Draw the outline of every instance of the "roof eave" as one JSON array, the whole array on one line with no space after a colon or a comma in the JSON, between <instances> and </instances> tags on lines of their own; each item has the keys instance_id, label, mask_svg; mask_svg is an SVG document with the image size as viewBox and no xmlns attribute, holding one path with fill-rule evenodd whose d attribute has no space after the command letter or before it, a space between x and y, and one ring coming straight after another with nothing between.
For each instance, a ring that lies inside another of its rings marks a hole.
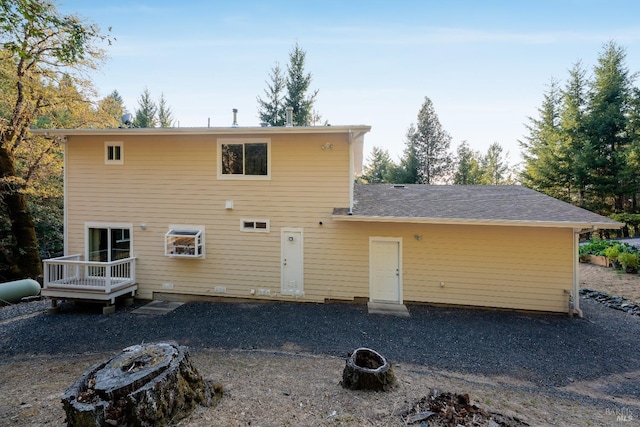
<instances>
[{"instance_id":1,"label":"roof eave","mask_svg":"<svg viewBox=\"0 0 640 427\"><path fill-rule=\"evenodd\" d=\"M596 222L580 222L558 221L542 221L508 220L468 219L458 218L439 218L407 217L373 216L334 214L331 219L338 221L367 222L408 223L436 224L449 225L469 225L492 226L509 226L532 227L557 228L588 229L619 229L623 227L622 223Z\"/></svg>"},{"instance_id":2,"label":"roof eave","mask_svg":"<svg viewBox=\"0 0 640 427\"><path fill-rule=\"evenodd\" d=\"M256 127L195 127L173 128L118 128L96 129L30 129L31 134L50 136L123 136L146 135L219 135L248 134L253 135L258 134L262 135L267 134L303 134L322 133L326 134L339 133L358 132L365 133L370 131L371 126L363 125L358 125L348 126L340 125L338 126L304 126L282 127L278 126Z\"/></svg>"}]
</instances>

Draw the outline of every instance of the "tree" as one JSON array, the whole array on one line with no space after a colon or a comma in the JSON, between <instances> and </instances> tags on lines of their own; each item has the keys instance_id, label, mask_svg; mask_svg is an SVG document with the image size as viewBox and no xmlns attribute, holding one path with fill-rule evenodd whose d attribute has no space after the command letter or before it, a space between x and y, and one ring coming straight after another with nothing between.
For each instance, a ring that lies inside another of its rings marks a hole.
<instances>
[{"instance_id":1,"label":"tree","mask_svg":"<svg viewBox=\"0 0 640 427\"><path fill-rule=\"evenodd\" d=\"M387 150L377 147L373 147L372 152L369 158L363 174L360 178L364 182L373 184L380 183L386 183L390 182L390 175L395 165L393 163Z\"/></svg>"},{"instance_id":2,"label":"tree","mask_svg":"<svg viewBox=\"0 0 640 427\"><path fill-rule=\"evenodd\" d=\"M389 174L389 179L391 183L404 184L416 184L420 183L420 167L418 159L417 151L415 142L409 139L407 139L406 145L402 156L398 165L393 164Z\"/></svg>"},{"instance_id":3,"label":"tree","mask_svg":"<svg viewBox=\"0 0 640 427\"><path fill-rule=\"evenodd\" d=\"M108 123L105 123L106 127L117 127L121 126L122 117L126 110L124 106L124 101L116 89L113 92L98 102L98 114L103 116Z\"/></svg>"},{"instance_id":4,"label":"tree","mask_svg":"<svg viewBox=\"0 0 640 427\"><path fill-rule=\"evenodd\" d=\"M442 127L430 99L425 96L425 100L418 114L417 124L412 124L407 133L407 143L414 147L416 159L418 166L419 183L432 184L449 176L453 162L452 156L449 150L451 137Z\"/></svg>"},{"instance_id":5,"label":"tree","mask_svg":"<svg viewBox=\"0 0 640 427\"><path fill-rule=\"evenodd\" d=\"M286 87L286 80L277 61L275 65L271 70L269 77L270 82L267 82L267 88L263 91L265 92L266 100L261 99L258 95L257 100L259 105L258 112L260 120L273 126L285 126L285 110L284 91Z\"/></svg>"},{"instance_id":6,"label":"tree","mask_svg":"<svg viewBox=\"0 0 640 427\"><path fill-rule=\"evenodd\" d=\"M163 93L161 93L160 100L159 98L157 113L159 125L164 128L168 127L172 127L174 122L173 114L170 108L167 104Z\"/></svg>"},{"instance_id":7,"label":"tree","mask_svg":"<svg viewBox=\"0 0 640 427\"><path fill-rule=\"evenodd\" d=\"M287 78L286 85L287 93L285 97L285 107L289 106L293 107L293 124L299 126L307 126L311 124L313 107L318 90L315 90L312 94L307 95L312 78L311 73L305 73L305 66L306 52L296 43L289 55L289 63L287 67Z\"/></svg>"},{"instance_id":8,"label":"tree","mask_svg":"<svg viewBox=\"0 0 640 427\"><path fill-rule=\"evenodd\" d=\"M107 39L95 25L85 23L73 15L61 15L51 3L45 0L0 0L0 58L3 101L2 116L0 120L0 192L2 208L6 213L3 244L0 254L0 261L5 264L3 274L7 279L40 276L42 269L34 223L25 193L27 179L19 174L16 153L32 142L29 138L29 128L37 117L63 100L58 98L56 88L64 77L76 83L73 87L86 87L87 82L82 79L84 73L96 67L104 55L102 50L96 47L97 43ZM29 170L35 172L38 166L38 159Z\"/></svg>"},{"instance_id":9,"label":"tree","mask_svg":"<svg viewBox=\"0 0 640 427\"><path fill-rule=\"evenodd\" d=\"M308 126L321 120L321 115L313 109L318 90L308 95L309 87L313 76L305 71L306 53L297 43L289 54L289 61L285 77L278 63L271 69L264 99L257 97L258 105L258 113L260 120L273 126L284 126L286 121L285 112L287 107L293 107L293 124L297 126Z\"/></svg>"},{"instance_id":10,"label":"tree","mask_svg":"<svg viewBox=\"0 0 640 427\"><path fill-rule=\"evenodd\" d=\"M488 148L486 155L482 159L481 163L482 175L482 183L488 185L502 185L506 183L509 167L508 162L503 154L503 148L499 143L495 142Z\"/></svg>"},{"instance_id":11,"label":"tree","mask_svg":"<svg viewBox=\"0 0 640 427\"><path fill-rule=\"evenodd\" d=\"M598 59L598 64L594 68L595 77L589 95L587 126L587 132L590 144L589 148L593 153L589 167L594 191L600 201L604 202L607 198L614 198L613 211L622 212L625 196L631 190L622 177L624 170L624 153L629 143L627 132L627 115L630 110L629 103L632 83L632 79L625 64L626 54L625 50L611 41L605 47L603 52Z\"/></svg>"},{"instance_id":12,"label":"tree","mask_svg":"<svg viewBox=\"0 0 640 427\"><path fill-rule=\"evenodd\" d=\"M453 179L453 183L457 185L478 185L482 183L483 172L480 164L482 160L480 153L471 149L466 141L461 143L457 150L456 163L456 168Z\"/></svg>"},{"instance_id":13,"label":"tree","mask_svg":"<svg viewBox=\"0 0 640 427\"><path fill-rule=\"evenodd\" d=\"M156 115L157 115L158 108L152 98L149 90L145 87L138 101L139 108L135 110L134 126L140 128L151 128L156 127L158 123Z\"/></svg>"}]
</instances>

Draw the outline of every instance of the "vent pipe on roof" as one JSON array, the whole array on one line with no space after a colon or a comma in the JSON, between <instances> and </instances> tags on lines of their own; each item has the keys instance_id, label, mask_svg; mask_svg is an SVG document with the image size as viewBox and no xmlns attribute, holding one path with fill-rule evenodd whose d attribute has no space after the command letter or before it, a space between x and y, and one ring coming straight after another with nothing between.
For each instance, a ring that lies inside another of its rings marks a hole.
<instances>
[{"instance_id":1,"label":"vent pipe on roof","mask_svg":"<svg viewBox=\"0 0 640 427\"><path fill-rule=\"evenodd\" d=\"M292 115L293 111L293 107L289 106L287 107L286 108L286 127L293 127L293 124L292 119L293 121Z\"/></svg>"},{"instance_id":2,"label":"vent pipe on roof","mask_svg":"<svg viewBox=\"0 0 640 427\"><path fill-rule=\"evenodd\" d=\"M238 127L237 118L238 109L234 108L233 110L232 108L233 116L233 120L232 127Z\"/></svg>"}]
</instances>

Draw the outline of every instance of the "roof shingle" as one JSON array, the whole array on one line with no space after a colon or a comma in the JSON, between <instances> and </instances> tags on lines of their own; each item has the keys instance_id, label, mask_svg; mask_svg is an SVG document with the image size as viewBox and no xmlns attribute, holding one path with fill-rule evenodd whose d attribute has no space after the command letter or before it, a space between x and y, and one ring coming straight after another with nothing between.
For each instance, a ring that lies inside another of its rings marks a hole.
<instances>
[{"instance_id":1,"label":"roof shingle","mask_svg":"<svg viewBox=\"0 0 640 427\"><path fill-rule=\"evenodd\" d=\"M475 186L407 184L403 185L381 184L356 184L354 190L354 205L351 217L384 220L403 219L424 222L438 222L473 223L486 222L509 223L535 223L542 226L547 225L577 227L619 228L622 224L605 217L548 196L522 186ZM335 209L334 214L337 220L342 216L349 216L346 209Z\"/></svg>"}]
</instances>

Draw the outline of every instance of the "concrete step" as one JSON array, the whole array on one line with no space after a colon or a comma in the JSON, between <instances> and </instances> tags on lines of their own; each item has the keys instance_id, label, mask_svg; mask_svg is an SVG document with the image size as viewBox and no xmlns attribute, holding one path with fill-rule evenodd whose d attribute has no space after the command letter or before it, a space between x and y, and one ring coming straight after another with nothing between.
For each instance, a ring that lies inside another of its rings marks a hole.
<instances>
[{"instance_id":1,"label":"concrete step","mask_svg":"<svg viewBox=\"0 0 640 427\"><path fill-rule=\"evenodd\" d=\"M404 304L388 302L374 302L370 301L367 305L368 305L368 314L377 314L394 316L403 317L409 317L410 315L407 308Z\"/></svg>"},{"instance_id":2,"label":"concrete step","mask_svg":"<svg viewBox=\"0 0 640 427\"><path fill-rule=\"evenodd\" d=\"M177 308L184 304L181 302L157 301L153 301L137 309L132 311L133 314L146 315L162 315L172 311Z\"/></svg>"}]
</instances>

